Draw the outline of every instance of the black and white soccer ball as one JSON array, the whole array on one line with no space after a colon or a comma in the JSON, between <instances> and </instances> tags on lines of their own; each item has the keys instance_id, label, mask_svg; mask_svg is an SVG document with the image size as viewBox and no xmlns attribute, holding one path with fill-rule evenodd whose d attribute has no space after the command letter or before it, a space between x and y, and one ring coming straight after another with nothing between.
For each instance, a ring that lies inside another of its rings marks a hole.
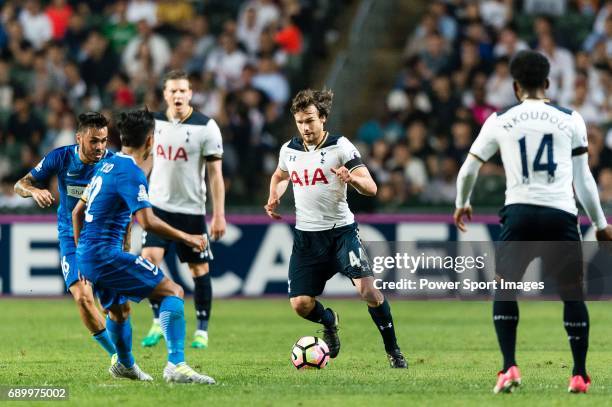
<instances>
[{"instance_id":1,"label":"black and white soccer ball","mask_svg":"<svg viewBox=\"0 0 612 407\"><path fill-rule=\"evenodd\" d=\"M320 338L312 336L306 336L299 339L293 346L291 356L291 360L293 364L298 370L314 368L315 369L322 369L329 363L329 349L327 344Z\"/></svg>"}]
</instances>

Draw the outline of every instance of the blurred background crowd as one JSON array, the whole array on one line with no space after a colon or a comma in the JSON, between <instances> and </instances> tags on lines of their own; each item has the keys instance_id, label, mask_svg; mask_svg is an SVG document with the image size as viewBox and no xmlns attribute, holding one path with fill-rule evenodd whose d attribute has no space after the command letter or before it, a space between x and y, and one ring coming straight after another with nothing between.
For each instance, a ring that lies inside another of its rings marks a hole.
<instances>
[{"instance_id":1,"label":"blurred background crowd","mask_svg":"<svg viewBox=\"0 0 612 407\"><path fill-rule=\"evenodd\" d=\"M196 109L218 121L223 133L225 150L224 167L230 202L244 202L266 183L259 175L273 171L277 160L279 126L293 89L302 86L307 79L308 56L321 57L325 55L325 40L338 5L331 1L265 0L222 0L188 1L184 0L52 1L25 0L21 1L2 1L0 13L0 207L14 208L33 205L32 200L21 199L12 193L12 184L24 175L51 149L75 142L76 116L86 110L102 111L109 119L115 111L146 105L151 110L165 109L160 81L164 73L173 69L182 69L189 73L193 90L193 104ZM119 148L118 134L111 127L109 149Z\"/></svg>"},{"instance_id":2,"label":"blurred background crowd","mask_svg":"<svg viewBox=\"0 0 612 407\"><path fill-rule=\"evenodd\" d=\"M432 1L406 41L403 56L404 65L387 97L384 111L361 126L357 134L368 157L368 164L379 182L378 198L381 206L387 209L411 205L454 204L456 175L484 121L492 113L516 103L508 63L515 53L524 49L535 49L547 56L551 63L549 97L552 102L580 112L588 125L590 166L600 187L601 199L608 204L612 204L612 71L612 2L580 0L573 1L555 0L493 0L467 1ZM473 201L478 204L502 205L505 182L501 161L498 156L483 167Z\"/></svg>"},{"instance_id":3,"label":"blurred background crowd","mask_svg":"<svg viewBox=\"0 0 612 407\"><path fill-rule=\"evenodd\" d=\"M295 135L287 105L296 90L312 85L309 74L315 65L326 58L339 16L346 14L355 1L309 0L167 0L69 1L0 1L0 206L14 210L34 203L14 196L11 185L33 167L50 149L74 142L75 116L86 110L101 110L110 118L115 111L145 105L154 110L164 109L160 79L170 69L183 69L190 74L194 94L192 104L203 113L216 119L223 131L225 150L224 164L229 206L251 205L258 208L267 192L268 177L276 167L278 150L282 142ZM390 212L417 206L448 206L454 202L456 174L482 124L491 113L515 103L508 63L517 51L529 48L543 52L551 61L550 101L581 112L589 128L589 161L604 202L612 204L612 1L594 0L413 0L423 10L416 25L407 26L404 53L396 55L403 65L380 108L372 108L372 117L361 117L356 134L346 134L357 144L380 187L376 202L357 208ZM473 203L497 205L503 202L504 178L499 156L483 167ZM110 148L118 148L118 134L111 128Z\"/></svg>"}]
</instances>

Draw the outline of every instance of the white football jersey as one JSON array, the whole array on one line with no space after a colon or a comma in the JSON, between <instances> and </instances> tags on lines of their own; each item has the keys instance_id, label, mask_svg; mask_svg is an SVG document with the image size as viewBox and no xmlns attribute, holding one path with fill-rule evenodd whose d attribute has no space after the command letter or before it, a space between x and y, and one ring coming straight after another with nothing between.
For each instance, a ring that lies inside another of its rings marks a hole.
<instances>
[{"instance_id":1,"label":"white football jersey","mask_svg":"<svg viewBox=\"0 0 612 407\"><path fill-rule=\"evenodd\" d=\"M346 199L347 185L331 172L331 168L336 168L344 166L350 171L363 166L360 155L355 146L347 138L340 136L334 136L327 134L324 139L318 146L308 149L299 137L294 138L281 147L278 166L281 170L289 173L289 179L293 186L294 197L296 210L296 229L304 231L317 231L326 230L347 225L354 223L354 215L350 210Z\"/></svg>"},{"instance_id":2,"label":"white football jersey","mask_svg":"<svg viewBox=\"0 0 612 407\"><path fill-rule=\"evenodd\" d=\"M212 158L217 159L222 158L223 152L222 139L220 129L214 120L194 110L189 117L182 121L170 120L165 113L155 113L154 145L152 152L154 159L149 185L149 194L152 205L168 212L188 214L205 214L206 193L205 174L205 161Z\"/></svg>"},{"instance_id":3,"label":"white football jersey","mask_svg":"<svg viewBox=\"0 0 612 407\"><path fill-rule=\"evenodd\" d=\"M579 113L538 100L528 99L519 104L493 114L487 119L469 152L484 161L492 157L499 148L506 175L506 205L515 204L529 204L556 208L573 214L577 214L573 188L572 156L585 153L587 148L587 135L585 122Z\"/></svg>"}]
</instances>

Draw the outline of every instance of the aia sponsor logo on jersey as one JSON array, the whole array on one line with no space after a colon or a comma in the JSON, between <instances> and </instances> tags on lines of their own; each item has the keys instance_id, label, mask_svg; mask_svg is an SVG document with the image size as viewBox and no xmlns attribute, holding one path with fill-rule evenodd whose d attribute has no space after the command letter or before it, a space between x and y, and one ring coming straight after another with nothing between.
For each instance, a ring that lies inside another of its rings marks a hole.
<instances>
[{"instance_id":1,"label":"aia sponsor logo on jersey","mask_svg":"<svg viewBox=\"0 0 612 407\"><path fill-rule=\"evenodd\" d=\"M300 174L295 170L291 172L290 178L294 185L305 186L312 186L318 183L329 184L329 182L325 176L321 168L316 168L313 173L311 178L308 169L304 169L302 174Z\"/></svg>"},{"instance_id":2,"label":"aia sponsor logo on jersey","mask_svg":"<svg viewBox=\"0 0 612 407\"><path fill-rule=\"evenodd\" d=\"M165 146L159 143L156 148L156 155L157 157L172 161L184 160L186 162L188 161L188 157L186 152L184 148L180 147L173 149L173 146Z\"/></svg>"}]
</instances>

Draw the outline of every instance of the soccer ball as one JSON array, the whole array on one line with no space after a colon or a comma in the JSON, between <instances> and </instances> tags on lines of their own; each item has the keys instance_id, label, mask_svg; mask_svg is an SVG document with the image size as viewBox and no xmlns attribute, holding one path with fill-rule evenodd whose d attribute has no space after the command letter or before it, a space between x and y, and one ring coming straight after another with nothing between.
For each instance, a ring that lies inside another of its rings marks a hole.
<instances>
[{"instance_id":1,"label":"soccer ball","mask_svg":"<svg viewBox=\"0 0 612 407\"><path fill-rule=\"evenodd\" d=\"M312 368L321 369L325 367L329 360L329 349L326 343L320 338L311 336L307 336L299 339L294 345L292 349L291 360L293 364L298 370Z\"/></svg>"}]
</instances>

